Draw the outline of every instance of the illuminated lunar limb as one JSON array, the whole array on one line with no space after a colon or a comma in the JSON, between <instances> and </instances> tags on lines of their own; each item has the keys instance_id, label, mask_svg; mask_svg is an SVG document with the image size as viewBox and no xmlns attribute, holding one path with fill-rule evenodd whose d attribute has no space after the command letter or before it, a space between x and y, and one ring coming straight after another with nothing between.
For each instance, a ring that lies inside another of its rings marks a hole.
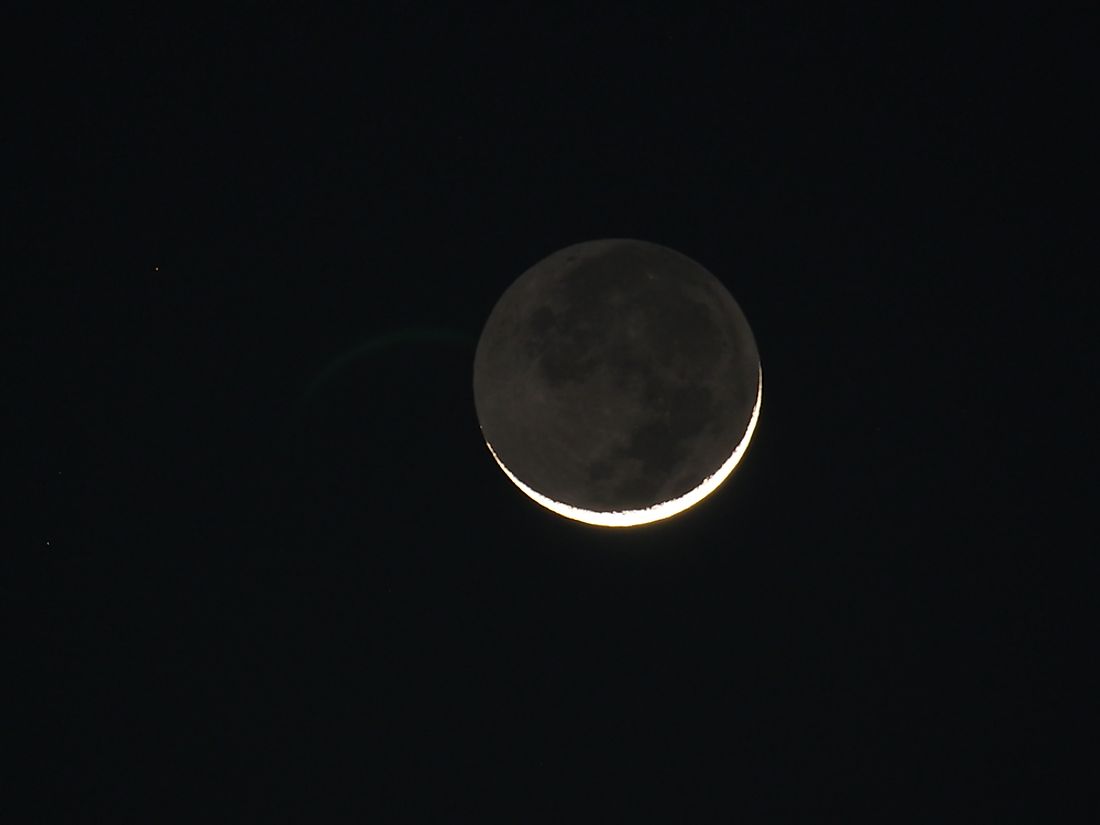
<instances>
[{"instance_id":1,"label":"illuminated lunar limb","mask_svg":"<svg viewBox=\"0 0 1100 825\"><path fill-rule=\"evenodd\" d=\"M758 375L756 400L743 437L732 453L714 474L706 478L696 487L680 497L641 509L625 511L607 511L603 512L586 510L556 501L536 491L516 477L504 464L488 442L487 446L495 461L508 478L524 493L538 504L566 518L593 525L611 527L632 527L651 523L669 518L690 508L714 492L732 473L743 457L754 433L760 413L762 397L762 370Z\"/></svg>"}]
</instances>

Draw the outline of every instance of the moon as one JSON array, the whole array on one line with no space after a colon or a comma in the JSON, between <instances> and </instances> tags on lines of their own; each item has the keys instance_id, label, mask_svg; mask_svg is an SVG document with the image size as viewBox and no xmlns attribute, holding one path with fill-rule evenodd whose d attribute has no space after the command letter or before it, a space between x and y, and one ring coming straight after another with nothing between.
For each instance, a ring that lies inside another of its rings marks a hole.
<instances>
[{"instance_id":1,"label":"moon","mask_svg":"<svg viewBox=\"0 0 1100 825\"><path fill-rule=\"evenodd\" d=\"M630 527L668 518L696 504L720 486L743 458L759 419L763 376L754 336L741 309L723 284L699 263L665 246L633 239L604 239L575 244L553 253L527 270L505 291L488 316L475 353L473 379L474 400L481 431L492 457L511 481L532 500L563 516L593 525Z\"/></svg>"}]
</instances>

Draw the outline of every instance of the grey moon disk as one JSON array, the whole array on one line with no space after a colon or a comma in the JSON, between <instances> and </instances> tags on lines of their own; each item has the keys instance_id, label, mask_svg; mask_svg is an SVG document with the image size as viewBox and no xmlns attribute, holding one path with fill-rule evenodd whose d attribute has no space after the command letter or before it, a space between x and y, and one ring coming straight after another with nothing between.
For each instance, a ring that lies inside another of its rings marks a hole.
<instances>
[{"instance_id":1,"label":"grey moon disk","mask_svg":"<svg viewBox=\"0 0 1100 825\"><path fill-rule=\"evenodd\" d=\"M630 526L663 519L698 502L724 481L744 454L760 413L761 371L756 342L743 312L722 283L697 262L667 247L637 240L607 239L576 244L555 252L528 269L505 291L487 318L474 358L473 390L478 421L490 452L510 479L533 500L571 519L609 526Z\"/></svg>"}]
</instances>

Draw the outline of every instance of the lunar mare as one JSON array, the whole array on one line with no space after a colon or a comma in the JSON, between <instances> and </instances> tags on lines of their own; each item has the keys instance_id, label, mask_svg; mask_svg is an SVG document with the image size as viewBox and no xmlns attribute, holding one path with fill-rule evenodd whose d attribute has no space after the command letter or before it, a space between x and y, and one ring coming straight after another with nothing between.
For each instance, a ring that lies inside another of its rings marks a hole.
<instances>
[{"instance_id":1,"label":"lunar mare","mask_svg":"<svg viewBox=\"0 0 1100 825\"><path fill-rule=\"evenodd\" d=\"M626 526L658 520L691 506L717 488L737 466L753 434L759 413L762 374L754 337L743 312L722 283L697 262L665 246L629 239L609 239L576 244L553 253L529 268L502 294L485 323L474 359L474 401L483 437L499 467L531 499L559 514L592 524Z\"/></svg>"},{"instance_id":2,"label":"lunar mare","mask_svg":"<svg viewBox=\"0 0 1100 825\"><path fill-rule=\"evenodd\" d=\"M591 525L610 527L630 527L643 525L669 518L686 510L703 500L720 486L729 476L740 462L754 433L759 416L762 397L762 374L758 376L757 398L745 435L729 457L713 475L705 479L700 485L679 498L659 503L647 508L629 511L609 511L603 512L586 510L555 501L530 488L515 476L499 458L489 442L485 443L495 461L508 478L526 495L540 505L562 516Z\"/></svg>"}]
</instances>

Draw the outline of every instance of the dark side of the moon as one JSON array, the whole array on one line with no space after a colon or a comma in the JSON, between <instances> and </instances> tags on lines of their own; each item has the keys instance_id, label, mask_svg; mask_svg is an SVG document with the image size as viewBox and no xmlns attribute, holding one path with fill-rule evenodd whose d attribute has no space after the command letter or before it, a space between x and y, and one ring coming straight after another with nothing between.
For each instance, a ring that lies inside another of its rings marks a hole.
<instances>
[{"instance_id":1,"label":"dark side of the moon","mask_svg":"<svg viewBox=\"0 0 1100 825\"><path fill-rule=\"evenodd\" d=\"M752 332L739 306L721 282L695 261L669 248L643 241L614 239L579 243L554 253L528 270L505 291L487 320L474 359L474 398L483 436L502 464L524 484L556 502L595 512L641 510L688 494L726 462L745 436L758 396L759 358Z\"/></svg>"}]
</instances>

